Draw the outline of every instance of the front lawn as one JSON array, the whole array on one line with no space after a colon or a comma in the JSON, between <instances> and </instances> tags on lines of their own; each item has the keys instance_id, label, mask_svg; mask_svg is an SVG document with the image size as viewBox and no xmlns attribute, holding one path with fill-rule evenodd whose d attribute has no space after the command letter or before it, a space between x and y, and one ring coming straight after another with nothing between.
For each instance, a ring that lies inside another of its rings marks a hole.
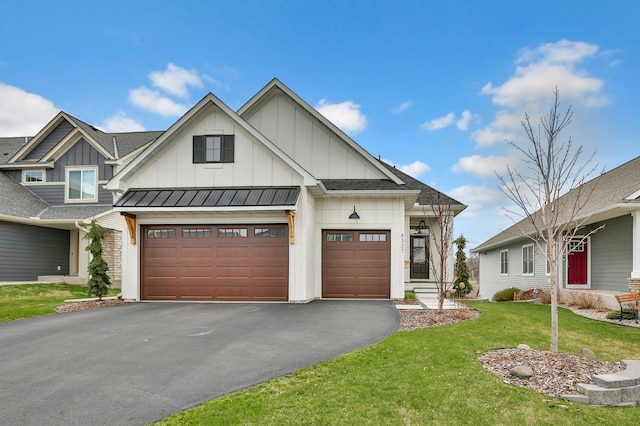
<instances>
[{"instance_id":1,"label":"front lawn","mask_svg":"<svg viewBox=\"0 0 640 426\"><path fill-rule=\"evenodd\" d=\"M0 286L0 322L4 322L50 314L55 313L54 307L63 304L68 299L87 298L87 286L59 284L25 284L23 285L12 285ZM121 291L118 289L109 289L108 296L116 295Z\"/></svg>"},{"instance_id":2,"label":"front lawn","mask_svg":"<svg viewBox=\"0 0 640 426\"><path fill-rule=\"evenodd\" d=\"M582 425L637 424L640 408L594 407L576 404L503 383L501 379L485 370L477 359L480 354L492 349L510 347L525 343L535 349L548 350L550 338L550 314L548 306L516 303L467 303L482 313L479 319L456 324L398 333L376 344L323 363L208 402L200 406L164 419L160 425L298 425L363 425L515 425ZM583 347L591 348L601 360L614 362L624 359L640 359L640 329L591 320L576 315L565 309L559 311L560 329L560 351L578 355Z\"/></svg>"}]
</instances>

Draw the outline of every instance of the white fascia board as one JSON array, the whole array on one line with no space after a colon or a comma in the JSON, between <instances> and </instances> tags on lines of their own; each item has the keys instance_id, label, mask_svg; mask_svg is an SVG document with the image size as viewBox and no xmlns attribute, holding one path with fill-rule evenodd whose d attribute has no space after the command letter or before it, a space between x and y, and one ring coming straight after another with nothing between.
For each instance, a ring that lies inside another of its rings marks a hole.
<instances>
[{"instance_id":1,"label":"white fascia board","mask_svg":"<svg viewBox=\"0 0 640 426\"><path fill-rule=\"evenodd\" d=\"M0 165L0 169L41 169L45 168L50 169L54 168L54 164L53 160L45 163L38 162L36 163L17 163Z\"/></svg>"},{"instance_id":2,"label":"white fascia board","mask_svg":"<svg viewBox=\"0 0 640 426\"><path fill-rule=\"evenodd\" d=\"M133 158L134 158L138 155L153 142L150 142L146 144L122 157L115 159L111 159L105 160L105 164L113 166L121 166L125 164Z\"/></svg>"},{"instance_id":3,"label":"white fascia board","mask_svg":"<svg viewBox=\"0 0 640 426\"><path fill-rule=\"evenodd\" d=\"M405 184L402 180L377 161L372 155L320 113L289 88L276 78L274 78L245 104L238 110L238 114L241 116L255 105L270 91L275 87L291 98L309 114L324 125L339 138L357 152L373 166L381 172L391 180L397 184Z\"/></svg>"},{"instance_id":4,"label":"white fascia board","mask_svg":"<svg viewBox=\"0 0 640 426\"><path fill-rule=\"evenodd\" d=\"M626 200L633 201L639 198L640 196L640 189L638 189L638 190L634 192L625 198Z\"/></svg>"},{"instance_id":5,"label":"white fascia board","mask_svg":"<svg viewBox=\"0 0 640 426\"><path fill-rule=\"evenodd\" d=\"M83 138L101 154L106 159L113 159L113 156L79 127L76 127L74 131L71 132L64 138L41 159L45 161L63 154L71 148L81 138Z\"/></svg>"},{"instance_id":6,"label":"white fascia board","mask_svg":"<svg viewBox=\"0 0 640 426\"><path fill-rule=\"evenodd\" d=\"M282 211L286 210L297 211L297 206L281 206L249 206L245 207L239 206L203 207L114 207L111 211L131 213L170 213L193 212L249 212L272 211Z\"/></svg>"}]
</instances>

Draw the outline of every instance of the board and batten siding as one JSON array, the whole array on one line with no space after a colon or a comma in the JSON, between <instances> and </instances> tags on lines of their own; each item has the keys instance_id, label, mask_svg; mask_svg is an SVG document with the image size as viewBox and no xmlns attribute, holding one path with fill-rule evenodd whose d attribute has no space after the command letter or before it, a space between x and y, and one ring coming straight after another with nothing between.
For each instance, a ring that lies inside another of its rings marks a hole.
<instances>
[{"instance_id":1,"label":"board and batten siding","mask_svg":"<svg viewBox=\"0 0 640 426\"><path fill-rule=\"evenodd\" d=\"M74 127L68 121L64 120L30 152L26 155L25 160L32 161L38 161L72 131Z\"/></svg>"},{"instance_id":2,"label":"board and batten siding","mask_svg":"<svg viewBox=\"0 0 640 426\"><path fill-rule=\"evenodd\" d=\"M388 178L360 154L348 145L321 123L287 97L281 94L275 96L245 119L299 164L313 175L321 179L384 179Z\"/></svg>"},{"instance_id":3,"label":"board and batten siding","mask_svg":"<svg viewBox=\"0 0 640 426\"><path fill-rule=\"evenodd\" d=\"M65 182L66 177L65 172L66 167L71 166L98 166L99 181L104 181L113 178L113 167L105 164L105 157L97 151L93 146L81 138L74 145L55 161L54 168L47 171L47 182Z\"/></svg>"},{"instance_id":4,"label":"board and batten siding","mask_svg":"<svg viewBox=\"0 0 640 426\"><path fill-rule=\"evenodd\" d=\"M39 275L69 275L69 259L70 231L0 221L0 281L27 281L36 280Z\"/></svg>"},{"instance_id":5,"label":"board and batten siding","mask_svg":"<svg viewBox=\"0 0 640 426\"><path fill-rule=\"evenodd\" d=\"M201 111L187 127L178 132L161 147L139 170L126 180L127 187L132 188L184 187L245 186L286 186L302 184L302 178L286 163L216 106L211 104ZM193 135L234 134L235 138L233 163L193 163Z\"/></svg>"}]
</instances>

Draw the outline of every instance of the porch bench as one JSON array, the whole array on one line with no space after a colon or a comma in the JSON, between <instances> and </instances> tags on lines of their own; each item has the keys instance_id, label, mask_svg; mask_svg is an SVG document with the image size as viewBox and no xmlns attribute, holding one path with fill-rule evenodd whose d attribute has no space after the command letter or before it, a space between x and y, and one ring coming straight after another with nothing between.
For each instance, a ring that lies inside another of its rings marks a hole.
<instances>
[{"instance_id":1,"label":"porch bench","mask_svg":"<svg viewBox=\"0 0 640 426\"><path fill-rule=\"evenodd\" d=\"M623 310L636 310L640 316L640 293L629 293L627 294L617 295L615 296L620 306L621 311L620 316L620 321L622 321L623 315ZM638 323L637 316L636 317L635 322Z\"/></svg>"}]
</instances>

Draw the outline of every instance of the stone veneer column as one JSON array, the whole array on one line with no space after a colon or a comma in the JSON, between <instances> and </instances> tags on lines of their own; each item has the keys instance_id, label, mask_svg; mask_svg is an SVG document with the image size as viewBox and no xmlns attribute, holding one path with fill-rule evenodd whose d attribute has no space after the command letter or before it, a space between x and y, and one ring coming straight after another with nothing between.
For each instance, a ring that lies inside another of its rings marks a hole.
<instances>
[{"instance_id":1,"label":"stone veneer column","mask_svg":"<svg viewBox=\"0 0 640 426\"><path fill-rule=\"evenodd\" d=\"M637 210L632 213L633 220L632 233L633 244L632 253L632 267L631 276L628 280L630 292L640 293L640 210Z\"/></svg>"}]
</instances>

